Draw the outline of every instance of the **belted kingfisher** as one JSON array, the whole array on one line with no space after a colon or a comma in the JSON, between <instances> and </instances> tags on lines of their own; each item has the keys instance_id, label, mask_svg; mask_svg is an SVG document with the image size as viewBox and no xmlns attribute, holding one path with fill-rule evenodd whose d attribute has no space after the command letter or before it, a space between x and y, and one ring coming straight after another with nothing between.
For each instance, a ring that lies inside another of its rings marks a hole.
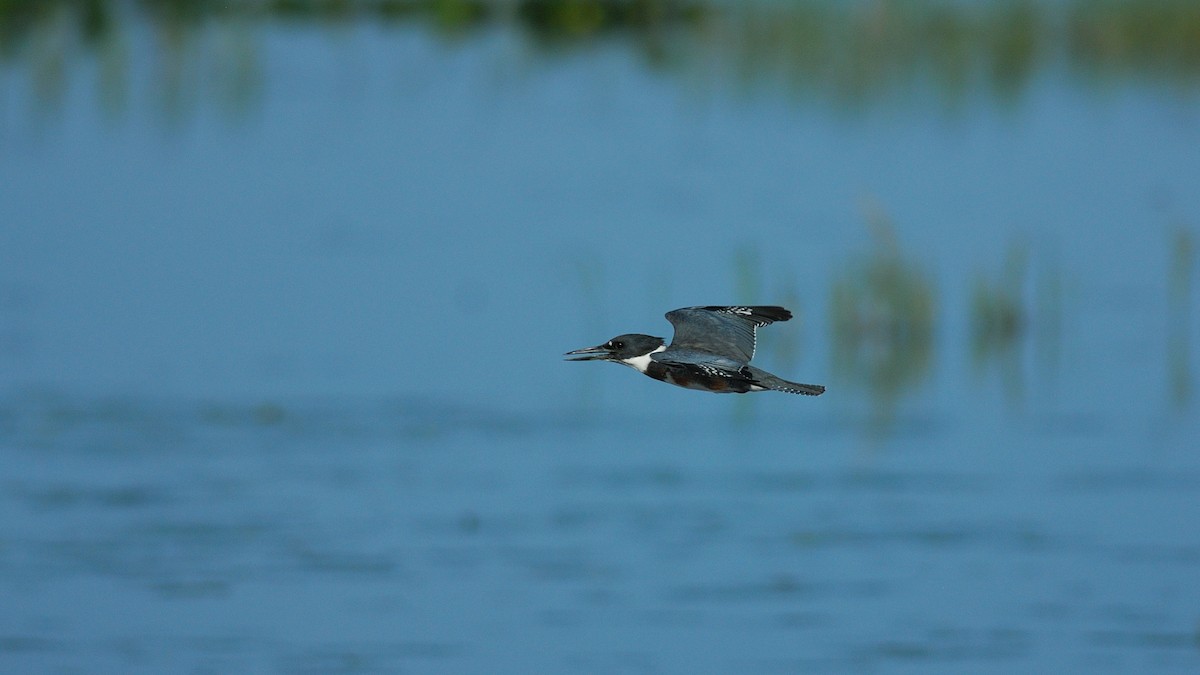
<instances>
[{"instance_id":1,"label":"belted kingfisher","mask_svg":"<svg viewBox=\"0 0 1200 675\"><path fill-rule=\"evenodd\" d=\"M663 338L640 334L619 335L601 345L568 352L564 355L577 361L606 360L627 365L652 378L681 387L719 393L743 393L767 390L815 396L825 392L825 386L790 382L748 364L755 351L757 329L777 321L786 321L792 318L792 312L780 306L706 306L676 309L664 315L673 324L675 333L670 345L666 346Z\"/></svg>"}]
</instances>

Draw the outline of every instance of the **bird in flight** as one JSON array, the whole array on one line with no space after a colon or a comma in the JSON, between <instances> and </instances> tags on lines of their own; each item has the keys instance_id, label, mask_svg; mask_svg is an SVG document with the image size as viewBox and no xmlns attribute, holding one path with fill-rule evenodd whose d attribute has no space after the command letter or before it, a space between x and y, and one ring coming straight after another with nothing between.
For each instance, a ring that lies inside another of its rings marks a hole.
<instances>
[{"instance_id":1,"label":"bird in flight","mask_svg":"<svg viewBox=\"0 0 1200 675\"><path fill-rule=\"evenodd\" d=\"M704 306L676 309L665 314L674 327L674 337L668 347L663 338L640 334L619 335L600 345L568 352L564 355L574 361L605 360L627 365L652 378L681 387L719 393L743 393L768 390L815 396L825 392L825 386L790 382L749 364L754 354L757 328L793 318L791 312L780 306Z\"/></svg>"}]
</instances>

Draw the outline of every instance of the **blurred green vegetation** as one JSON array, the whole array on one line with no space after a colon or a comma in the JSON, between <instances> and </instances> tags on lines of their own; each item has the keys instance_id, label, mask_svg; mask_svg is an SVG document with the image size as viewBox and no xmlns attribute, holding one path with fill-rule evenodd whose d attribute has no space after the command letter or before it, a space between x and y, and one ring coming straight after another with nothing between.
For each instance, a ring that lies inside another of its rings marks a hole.
<instances>
[{"instance_id":1,"label":"blurred green vegetation","mask_svg":"<svg viewBox=\"0 0 1200 675\"><path fill-rule=\"evenodd\" d=\"M893 102L904 97L933 98L952 108L971 95L982 93L1002 104L1017 99L1040 72L1059 68L1091 87L1128 79L1192 91L1200 89L1200 2L1189 0L1106 0L1059 3L1003 2L968 4L933 1L892 1L788 3L770 2L729 3L676 0L513 0L490 2L451 0L0 0L0 70L27 72L42 103L53 105L80 64L94 62L104 106L119 111L136 54L161 67L154 71L171 105L185 106L194 97L221 96L235 108L252 102L264 68L258 62L264 27L281 23L336 27L351 24L418 24L449 41L462 40L481 30L510 30L547 58L603 40L623 44L648 66L709 86L731 86L744 94L766 89L851 107Z\"/></svg>"},{"instance_id":2,"label":"blurred green vegetation","mask_svg":"<svg viewBox=\"0 0 1200 675\"><path fill-rule=\"evenodd\" d=\"M874 236L873 250L858 259L851 261L831 286L830 316L833 370L850 385L865 388L876 399L877 430L882 432L888 425L895 403L928 375L932 365L936 296L934 286L917 261L905 255L896 240L893 226L884 214L876 209L867 217Z\"/></svg>"},{"instance_id":3,"label":"blurred green vegetation","mask_svg":"<svg viewBox=\"0 0 1200 675\"><path fill-rule=\"evenodd\" d=\"M972 363L977 373L991 362L999 362L1008 390L1013 396L1021 393L1019 378L1021 371L1018 364L1018 345L1029 324L1029 315L1023 295L1028 275L1028 253L1024 245L1012 245L1009 250L1005 266L999 280L992 280L981 274L977 276L973 288L970 311Z\"/></svg>"}]
</instances>

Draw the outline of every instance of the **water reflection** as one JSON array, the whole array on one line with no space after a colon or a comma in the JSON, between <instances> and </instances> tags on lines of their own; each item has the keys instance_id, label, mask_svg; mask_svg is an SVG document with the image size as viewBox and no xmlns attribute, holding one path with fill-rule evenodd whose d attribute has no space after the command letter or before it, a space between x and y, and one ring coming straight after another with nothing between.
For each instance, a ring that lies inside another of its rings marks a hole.
<instances>
[{"instance_id":1,"label":"water reflection","mask_svg":"<svg viewBox=\"0 0 1200 675\"><path fill-rule=\"evenodd\" d=\"M349 24L422 25L453 43L487 28L515 32L530 50L547 58L608 39L627 46L647 67L707 86L732 85L736 91L778 90L855 109L917 96L929 85L948 110L958 109L973 92L982 92L1002 104L1017 100L1039 73L1064 66L1084 83L1124 78L1191 90L1200 82L1200 10L1191 2L1076 2L1065 6L1034 3L752 3L748 5L660 0L551 2L540 0L512 2L356 0L287 0L223 3L168 0L134 2L118 0L12 0L0 3L0 68L26 75L42 115L61 106L70 79L94 76L99 106L116 115L122 111L137 79L150 76L168 119L176 119L190 109L215 102L222 109L237 112L255 105L264 82L261 55L265 26L286 22L335 27ZM151 74L136 72L138 61L158 64Z\"/></svg>"},{"instance_id":2,"label":"water reflection","mask_svg":"<svg viewBox=\"0 0 1200 675\"><path fill-rule=\"evenodd\" d=\"M1043 253L1040 267L1035 282L1035 312L1036 316L1034 342L1039 374L1045 378L1054 378L1058 373L1061 354L1063 303L1063 285L1061 265L1058 260L1057 255L1052 253Z\"/></svg>"},{"instance_id":3,"label":"water reflection","mask_svg":"<svg viewBox=\"0 0 1200 675\"><path fill-rule=\"evenodd\" d=\"M1169 398L1177 408L1184 408L1192 396L1192 378L1189 349L1189 332L1191 324L1193 307L1193 290L1196 250L1194 234L1186 228L1180 227L1173 232L1171 239L1167 342L1168 378L1170 393Z\"/></svg>"},{"instance_id":4,"label":"water reflection","mask_svg":"<svg viewBox=\"0 0 1200 675\"><path fill-rule=\"evenodd\" d=\"M868 215L873 237L873 249L863 257L845 266L845 272L832 283L830 304L832 337L832 366L836 375L850 385L866 389L875 402L874 430L876 434L885 432L899 397L918 384L927 376L932 365L934 316L936 295L932 284L920 265L902 252L891 223L881 211L875 209Z\"/></svg>"},{"instance_id":5,"label":"water reflection","mask_svg":"<svg viewBox=\"0 0 1200 675\"><path fill-rule=\"evenodd\" d=\"M999 279L993 280L980 276L976 278L971 301L971 349L973 366L978 373L990 362L997 362L1005 381L1005 389L1013 398L1021 395L1020 369L1018 343L1028 326L1029 318L1022 296L1026 280L1028 252L1023 245L1013 245L1009 250L1005 266Z\"/></svg>"}]
</instances>

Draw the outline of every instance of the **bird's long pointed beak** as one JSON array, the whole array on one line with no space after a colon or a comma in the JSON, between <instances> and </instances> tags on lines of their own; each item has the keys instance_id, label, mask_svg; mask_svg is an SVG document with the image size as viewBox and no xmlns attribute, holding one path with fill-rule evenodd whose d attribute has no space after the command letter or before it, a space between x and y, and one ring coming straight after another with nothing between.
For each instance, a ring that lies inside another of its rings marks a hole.
<instances>
[{"instance_id":1,"label":"bird's long pointed beak","mask_svg":"<svg viewBox=\"0 0 1200 675\"><path fill-rule=\"evenodd\" d=\"M603 346L594 346L568 352L563 355L572 361L603 360L611 359L611 352Z\"/></svg>"}]
</instances>

